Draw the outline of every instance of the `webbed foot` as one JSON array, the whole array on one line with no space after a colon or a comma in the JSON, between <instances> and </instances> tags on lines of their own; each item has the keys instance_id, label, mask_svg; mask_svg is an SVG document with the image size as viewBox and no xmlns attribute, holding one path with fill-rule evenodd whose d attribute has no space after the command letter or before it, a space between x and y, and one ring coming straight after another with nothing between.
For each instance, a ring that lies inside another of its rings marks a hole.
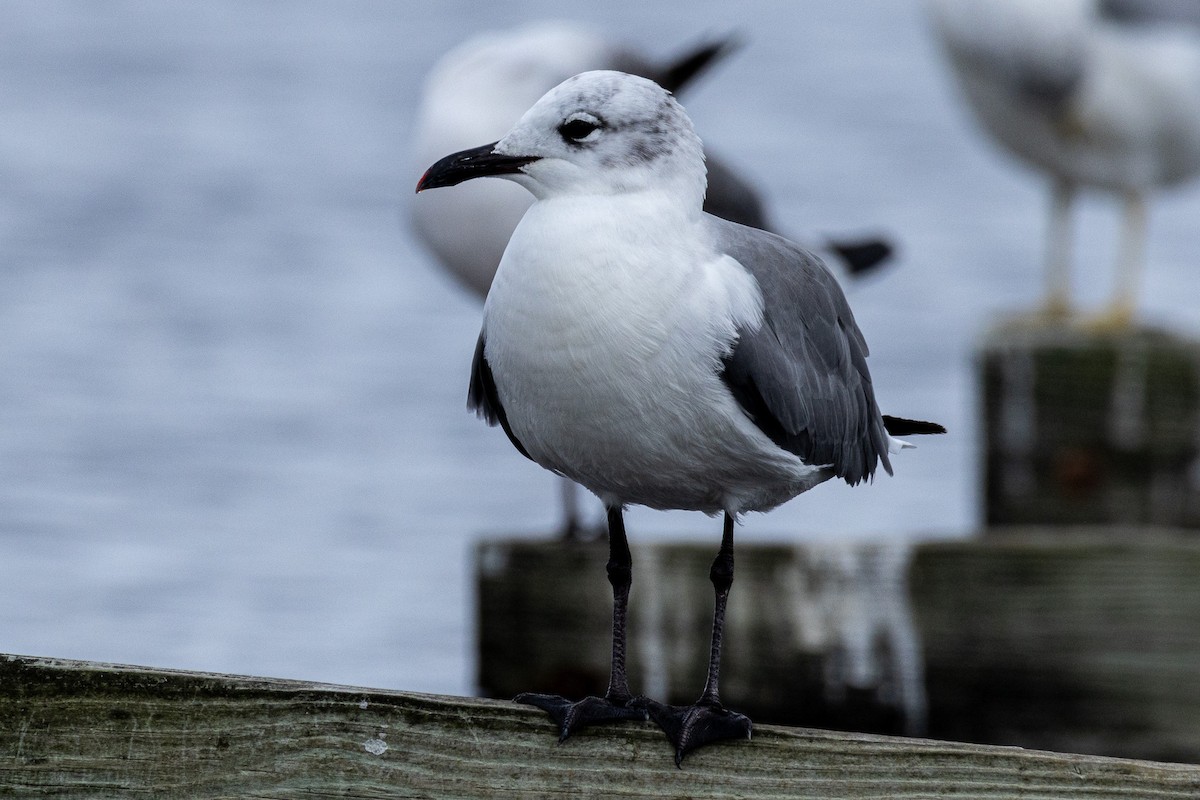
<instances>
[{"instance_id":1,"label":"webbed foot","mask_svg":"<svg viewBox=\"0 0 1200 800\"><path fill-rule=\"evenodd\" d=\"M592 696L578 701L571 701L561 696L549 694L523 693L513 698L514 702L535 706L545 711L558 726L560 743L566 740L570 735L591 725L628 720L644 721L648 719L647 709L604 698Z\"/></svg>"},{"instance_id":2,"label":"webbed foot","mask_svg":"<svg viewBox=\"0 0 1200 800\"><path fill-rule=\"evenodd\" d=\"M680 767L685 756L699 747L718 741L734 739L750 739L752 734L752 721L744 715L727 709L719 703L700 701L690 706L672 706L639 697L634 703L644 705L650 717L664 732L676 749L675 760L676 766Z\"/></svg>"}]
</instances>

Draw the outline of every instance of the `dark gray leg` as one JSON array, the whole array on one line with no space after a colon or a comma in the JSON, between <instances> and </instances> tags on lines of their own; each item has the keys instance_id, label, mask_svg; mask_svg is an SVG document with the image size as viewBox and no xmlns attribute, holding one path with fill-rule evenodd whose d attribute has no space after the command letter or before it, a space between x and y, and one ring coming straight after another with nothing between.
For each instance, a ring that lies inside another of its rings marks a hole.
<instances>
[{"instance_id":1,"label":"dark gray leg","mask_svg":"<svg viewBox=\"0 0 1200 800\"><path fill-rule=\"evenodd\" d=\"M699 699L692 706L669 706L651 701L646 702L651 718L656 722L676 748L675 765L680 766L684 757L700 746L720 740L750 738L753 724L746 716L724 709L719 698L720 661L726 605L734 571L733 544L733 518L726 513L721 546L710 570L710 579L714 587L715 595L711 649L706 685Z\"/></svg>"},{"instance_id":2,"label":"dark gray leg","mask_svg":"<svg viewBox=\"0 0 1200 800\"><path fill-rule=\"evenodd\" d=\"M610 680L605 699L623 705L631 699L626 672L627 628L628 601L632 582L632 559L626 536L621 508L608 509L610 555L606 568L607 576L613 591L612 650Z\"/></svg>"},{"instance_id":3,"label":"dark gray leg","mask_svg":"<svg viewBox=\"0 0 1200 800\"><path fill-rule=\"evenodd\" d=\"M632 561L620 507L608 508L609 542L610 554L606 569L613 592L612 659L609 685L604 698L590 697L574 702L557 695L523 693L514 698L515 702L537 706L546 711L559 727L559 742L564 741L573 733L592 724L625 720L647 720L647 712L643 707L629 707L630 695L626 670L626 634L628 599L632 580Z\"/></svg>"}]
</instances>

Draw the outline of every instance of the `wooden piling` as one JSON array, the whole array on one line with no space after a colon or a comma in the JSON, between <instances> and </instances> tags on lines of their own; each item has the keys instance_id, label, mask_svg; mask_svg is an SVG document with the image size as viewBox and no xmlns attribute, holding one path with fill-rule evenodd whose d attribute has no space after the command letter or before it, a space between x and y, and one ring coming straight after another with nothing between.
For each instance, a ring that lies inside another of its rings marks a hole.
<instances>
[{"instance_id":1,"label":"wooden piling","mask_svg":"<svg viewBox=\"0 0 1200 800\"><path fill-rule=\"evenodd\" d=\"M721 693L727 705L761 721L888 733L924 733L937 738L1132 757L1200 762L1200 539L1185 532L1142 528L1011 529L1009 534L920 544L910 550L878 544L801 546L742 542L727 618ZM525 690L558 692L573 696L602 692L607 681L611 598L604 574L605 545L515 540L482 542L478 549L479 681L483 693L504 698ZM712 599L707 577L712 544L676 543L634 545L634 585L631 600L630 675L634 690L673 703L691 702L703 687Z\"/></svg>"},{"instance_id":2,"label":"wooden piling","mask_svg":"<svg viewBox=\"0 0 1200 800\"><path fill-rule=\"evenodd\" d=\"M867 545L810 547L742 542L737 549L737 573L726 613L721 694L731 706L757 720L894 734L923 733L924 687L906 587L909 554L907 546ZM611 590L605 578L606 543L515 540L481 542L477 550L478 686L485 695L504 698L528 690L575 696L604 693L610 664ZM629 674L637 691L673 704L691 703L705 684L714 591L708 577L715 548L698 542L634 543L634 581L630 612Z\"/></svg>"},{"instance_id":3,"label":"wooden piling","mask_svg":"<svg viewBox=\"0 0 1200 800\"><path fill-rule=\"evenodd\" d=\"M1200 528L1200 343L1146 327L1114 332L1093 332L1074 327L1038 327L1010 325L993 329L984 337L977 356L981 396L984 517L988 527L1011 525L1145 524Z\"/></svg>"},{"instance_id":4,"label":"wooden piling","mask_svg":"<svg viewBox=\"0 0 1200 800\"><path fill-rule=\"evenodd\" d=\"M753 741L703 748L676 770L666 740L651 724L623 724L589 730L559 746L542 712L509 703L290 681L0 655L0 795L7 797L116 798L440 798L682 797L699 798L955 798L959 800L1093 800L1106 797L1127 800L1192 800L1200 795L1200 767L883 737L757 726Z\"/></svg>"}]
</instances>

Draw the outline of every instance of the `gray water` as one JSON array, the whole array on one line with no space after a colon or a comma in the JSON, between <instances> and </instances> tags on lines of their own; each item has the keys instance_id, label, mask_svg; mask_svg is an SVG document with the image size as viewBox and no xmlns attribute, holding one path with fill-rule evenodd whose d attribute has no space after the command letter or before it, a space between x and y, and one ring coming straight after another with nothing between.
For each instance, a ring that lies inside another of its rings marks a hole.
<instances>
[{"instance_id":1,"label":"gray water","mask_svg":"<svg viewBox=\"0 0 1200 800\"><path fill-rule=\"evenodd\" d=\"M794 233L886 230L903 248L892 270L851 287L850 301L873 349L872 370L885 411L942 421L953 433L896 458L897 476L854 489L829 483L767 515L746 518L742 540L904 539L968 535L978 519L972 345L990 319L1039 297L1043 186L979 138L953 94L915 4L900 2L605 2L565 10L561 3L258 2L215 0L194 3L7 0L0 15L0 487L0 651L459 693L472 690L470 553L480 536L547 535L557 519L555 483L464 410L466 378L479 321L479 304L438 272L404 227L404 210L420 171L405 152L422 75L441 52L475 31L568 12L664 55L713 32L740 31L747 45L686 98L701 135L763 187L779 227ZM1142 305L1146 319L1200 332L1196 255L1200 186L1193 185L1156 203ZM1082 225L1080 296L1093 307L1107 297L1113 255L1110 207L1091 201ZM635 541L662 535L716 540L719 523L699 515L636 511L628 522Z\"/></svg>"}]
</instances>

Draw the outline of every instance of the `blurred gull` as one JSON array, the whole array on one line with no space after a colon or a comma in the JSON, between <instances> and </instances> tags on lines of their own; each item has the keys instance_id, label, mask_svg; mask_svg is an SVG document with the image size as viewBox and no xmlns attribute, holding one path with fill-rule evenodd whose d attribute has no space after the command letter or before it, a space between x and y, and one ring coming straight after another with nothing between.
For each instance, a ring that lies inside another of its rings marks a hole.
<instances>
[{"instance_id":1,"label":"blurred gull","mask_svg":"<svg viewBox=\"0 0 1200 800\"><path fill-rule=\"evenodd\" d=\"M890 435L943 432L938 425L880 416L866 362L867 347L838 283L818 258L781 237L702 212L706 176L701 143L681 105L651 80L614 71L593 71L570 78L541 98L500 141L447 156L430 167L418 183L417 192L485 176L503 176L528 189L537 200L514 231L488 294L470 382L469 405L491 424L500 424L520 453L592 490L607 508L610 551L608 573L614 596L612 671L607 696L572 702L559 696L526 694L516 700L541 707L558 723L561 738L591 723L651 716L675 746L677 765L690 750L712 741L750 736L750 720L721 706L718 687L725 604L733 577L733 523L741 512L768 510L835 476L852 485L868 479L905 444ZM631 562L622 513L627 504L724 514L723 539L710 574L716 595L707 685L694 705L676 708L631 695L625 670L627 600L631 581Z\"/></svg>"},{"instance_id":2,"label":"blurred gull","mask_svg":"<svg viewBox=\"0 0 1200 800\"><path fill-rule=\"evenodd\" d=\"M1132 319L1136 303L1136 285L1144 254L1146 196L1153 188L1182 182L1200 170L1200 1L1178 0L928 0L933 19L967 99L984 127L1007 148L1049 174L1053 180L1047 254L1047 293L1041 315L1050 320L1069 315L1070 207L1079 187L1093 187L1121 195L1124 221L1113 299L1098 323L1126 326Z\"/></svg>"},{"instance_id":3,"label":"blurred gull","mask_svg":"<svg viewBox=\"0 0 1200 800\"><path fill-rule=\"evenodd\" d=\"M684 90L708 66L732 50L730 40L709 42L695 47L669 63L655 62L581 24L566 22L539 22L521 28L479 34L450 51L433 67L426 81L416 124L415 153L422 168L447 152L498 139L547 91L574 74L595 69L613 69L649 77L670 91ZM415 233L450 274L481 298L486 295L507 242L533 198L521 188L504 181L477 182L455 192L430 195L409 206ZM705 211L740 223L766 229L770 227L759 193L733 170L711 154L708 158L709 191L705 199ZM891 245L879 239L825 241L823 246L836 257L850 275L868 271L891 255ZM578 505L572 484L563 483L564 532L570 535L580 530Z\"/></svg>"}]
</instances>

